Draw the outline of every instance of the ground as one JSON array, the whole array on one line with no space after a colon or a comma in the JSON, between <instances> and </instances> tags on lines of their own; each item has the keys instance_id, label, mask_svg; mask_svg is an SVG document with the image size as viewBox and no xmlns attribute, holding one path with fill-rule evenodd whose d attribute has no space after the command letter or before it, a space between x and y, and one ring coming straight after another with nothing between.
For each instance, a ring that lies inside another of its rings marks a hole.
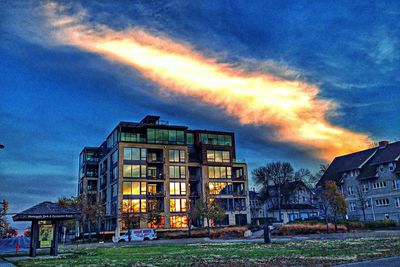
<instances>
[{"instance_id":1,"label":"ground","mask_svg":"<svg viewBox=\"0 0 400 267\"><path fill-rule=\"evenodd\" d=\"M167 245L115 247L109 248L87 248L62 252L71 254L65 258L53 259L42 259L19 261L15 263L19 266L133 266L174 266L179 265L212 266L224 265L235 266L258 266L273 265L280 266L285 265L326 266L369 259L380 258L400 255L400 237L392 238L366 238L342 240L309 240L298 242L280 242L268 244L258 243L210 243Z\"/></svg>"}]
</instances>

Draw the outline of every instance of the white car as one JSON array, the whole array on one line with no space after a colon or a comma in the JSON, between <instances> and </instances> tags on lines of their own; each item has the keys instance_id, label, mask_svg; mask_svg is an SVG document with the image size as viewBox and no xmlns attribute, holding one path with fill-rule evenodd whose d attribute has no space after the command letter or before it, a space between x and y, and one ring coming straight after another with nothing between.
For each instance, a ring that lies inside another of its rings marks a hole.
<instances>
[{"instance_id":1,"label":"white car","mask_svg":"<svg viewBox=\"0 0 400 267\"><path fill-rule=\"evenodd\" d=\"M144 229L129 229L128 232L120 236L118 242L139 241L153 240L157 239L157 235L155 230L151 228L146 228ZM129 234L130 236L130 241L129 238Z\"/></svg>"}]
</instances>

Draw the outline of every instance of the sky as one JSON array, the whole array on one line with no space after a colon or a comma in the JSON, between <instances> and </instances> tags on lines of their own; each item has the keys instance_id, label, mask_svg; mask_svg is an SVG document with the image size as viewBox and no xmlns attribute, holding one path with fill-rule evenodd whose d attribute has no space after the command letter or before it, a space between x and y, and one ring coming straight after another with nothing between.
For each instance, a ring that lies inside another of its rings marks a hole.
<instances>
[{"instance_id":1,"label":"sky","mask_svg":"<svg viewBox=\"0 0 400 267\"><path fill-rule=\"evenodd\" d=\"M77 190L78 157L82 147L99 145L119 121L138 121L147 114L157 115L172 124L188 126L193 129L225 130L236 132L237 158L246 160L250 170L271 161L289 161L297 168L317 169L319 164L329 162L336 156L363 149L380 140L397 141L400 122L398 116L400 97L400 26L400 3L396 1L166 1L16 1L0 1L0 143L6 146L0 153L0 199L9 199L11 212L17 212L45 200L55 201L58 197L75 195Z\"/></svg>"}]
</instances>

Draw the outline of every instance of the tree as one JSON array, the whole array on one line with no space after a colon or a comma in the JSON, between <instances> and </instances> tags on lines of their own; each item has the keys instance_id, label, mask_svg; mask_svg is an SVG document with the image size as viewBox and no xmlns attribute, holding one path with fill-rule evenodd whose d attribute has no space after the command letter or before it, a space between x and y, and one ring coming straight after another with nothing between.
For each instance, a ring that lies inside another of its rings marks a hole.
<instances>
[{"instance_id":1,"label":"tree","mask_svg":"<svg viewBox=\"0 0 400 267\"><path fill-rule=\"evenodd\" d=\"M160 225L162 221L162 217L161 213L162 213L161 209L157 206L155 207L149 207L148 211L147 212L147 223L151 225L150 226L152 229L155 225L156 226Z\"/></svg>"},{"instance_id":2,"label":"tree","mask_svg":"<svg viewBox=\"0 0 400 267\"><path fill-rule=\"evenodd\" d=\"M104 216L104 204L99 203L95 200L90 199L87 194L83 193L78 197L70 197L72 198L63 197L59 198L58 203L60 205L69 208L73 208L79 210L81 213L79 221L82 226L86 225L88 230L89 240L91 240L92 234L91 225L96 223L97 227L96 232L99 232L99 223Z\"/></svg>"},{"instance_id":3,"label":"tree","mask_svg":"<svg viewBox=\"0 0 400 267\"><path fill-rule=\"evenodd\" d=\"M208 187L205 192L205 196L203 198L196 202L193 213L198 217L204 220L206 220L207 224L207 228L208 236L210 236L210 221L222 221L225 216L225 210L218 204L214 201L210 201Z\"/></svg>"},{"instance_id":4,"label":"tree","mask_svg":"<svg viewBox=\"0 0 400 267\"><path fill-rule=\"evenodd\" d=\"M311 188L315 187L315 185L318 181L319 179L317 175L313 175L309 169L302 168L297 171L296 171L294 175L294 179L297 181L301 181L309 187Z\"/></svg>"},{"instance_id":5,"label":"tree","mask_svg":"<svg viewBox=\"0 0 400 267\"><path fill-rule=\"evenodd\" d=\"M268 192L271 185L276 189L275 195L276 194L279 213L279 220L282 221L281 209L282 203L282 195L281 193L283 186L289 182L293 181L294 177L294 172L293 168L290 163L286 162L282 162L278 161L279 162L273 162L261 167L257 168L252 171L252 175L254 180L257 184L262 186L262 191Z\"/></svg>"},{"instance_id":6,"label":"tree","mask_svg":"<svg viewBox=\"0 0 400 267\"><path fill-rule=\"evenodd\" d=\"M344 197L343 193L339 190L335 182L333 181L327 181L325 184L324 191L322 192L323 196L328 202L331 210L333 214L335 228L335 232L337 232L337 216L340 215L344 216L346 214L347 208L347 204Z\"/></svg>"},{"instance_id":7,"label":"tree","mask_svg":"<svg viewBox=\"0 0 400 267\"><path fill-rule=\"evenodd\" d=\"M363 216L363 220L366 221L366 216L365 212L367 208L367 201L368 201L366 193L362 190L362 188L357 186L356 189L356 198L358 205L360 208L362 212Z\"/></svg>"}]
</instances>

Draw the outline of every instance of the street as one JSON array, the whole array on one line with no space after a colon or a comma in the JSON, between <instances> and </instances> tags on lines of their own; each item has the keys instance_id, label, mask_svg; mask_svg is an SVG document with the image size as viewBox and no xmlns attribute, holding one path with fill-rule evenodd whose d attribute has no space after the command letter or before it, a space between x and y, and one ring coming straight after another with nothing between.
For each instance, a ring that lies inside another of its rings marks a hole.
<instances>
[{"instance_id":1,"label":"street","mask_svg":"<svg viewBox=\"0 0 400 267\"><path fill-rule=\"evenodd\" d=\"M20 247L19 251L23 252L24 251L28 251L29 249L29 245L30 239L27 237L16 237L14 238L10 238L0 239L0 254L4 254L15 253L16 249L16 244L19 243L19 247Z\"/></svg>"}]
</instances>

